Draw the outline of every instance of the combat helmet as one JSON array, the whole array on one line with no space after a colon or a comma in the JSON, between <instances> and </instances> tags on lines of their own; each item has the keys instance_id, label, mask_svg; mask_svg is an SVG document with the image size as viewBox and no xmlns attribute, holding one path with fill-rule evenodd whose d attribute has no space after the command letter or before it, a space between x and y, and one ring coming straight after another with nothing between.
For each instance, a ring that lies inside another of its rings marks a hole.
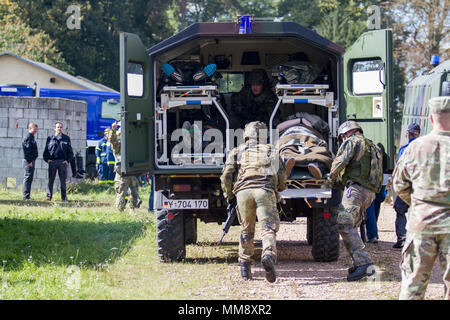
<instances>
[{"instance_id":1,"label":"combat helmet","mask_svg":"<svg viewBox=\"0 0 450 320\"><path fill-rule=\"evenodd\" d=\"M244 139L244 140L251 139L266 140L267 136L267 127L265 123L260 121L255 121L249 123L245 126L243 135Z\"/></svg>"},{"instance_id":2,"label":"combat helmet","mask_svg":"<svg viewBox=\"0 0 450 320\"><path fill-rule=\"evenodd\" d=\"M264 85L267 83L268 79L267 74L264 69L255 69L253 70L252 70L249 76L249 83L252 84L259 84Z\"/></svg>"},{"instance_id":3,"label":"combat helmet","mask_svg":"<svg viewBox=\"0 0 450 320\"><path fill-rule=\"evenodd\" d=\"M338 139L340 139L342 135L354 129L359 129L362 133L362 129L360 126L356 121L350 120L341 124L341 125L338 130Z\"/></svg>"}]
</instances>

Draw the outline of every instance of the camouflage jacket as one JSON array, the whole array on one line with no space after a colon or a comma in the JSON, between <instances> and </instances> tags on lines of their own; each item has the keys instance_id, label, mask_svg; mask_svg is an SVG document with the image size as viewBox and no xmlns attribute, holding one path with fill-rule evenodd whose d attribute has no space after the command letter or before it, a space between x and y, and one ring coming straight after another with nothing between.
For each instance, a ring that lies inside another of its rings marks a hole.
<instances>
[{"instance_id":1,"label":"camouflage jacket","mask_svg":"<svg viewBox=\"0 0 450 320\"><path fill-rule=\"evenodd\" d=\"M238 93L233 95L231 99L232 110L234 113L239 115L248 121L260 121L264 122L268 124L271 114L278 100L276 94L269 88L264 88L262 92L257 96L253 95L250 87L245 87Z\"/></svg>"},{"instance_id":2,"label":"camouflage jacket","mask_svg":"<svg viewBox=\"0 0 450 320\"><path fill-rule=\"evenodd\" d=\"M405 151L399 161L393 173L393 187L398 196L410 206L407 216L407 231L431 234L435 234L450 233L450 132L433 130L430 134L418 138L412 142Z\"/></svg>"},{"instance_id":3,"label":"camouflage jacket","mask_svg":"<svg viewBox=\"0 0 450 320\"><path fill-rule=\"evenodd\" d=\"M342 176L343 170L353 161L358 161L363 156L364 150L363 145L364 141L364 137L362 135L354 134L344 141L340 147L332 164L329 176L332 180L336 180L338 177Z\"/></svg>"},{"instance_id":4,"label":"camouflage jacket","mask_svg":"<svg viewBox=\"0 0 450 320\"><path fill-rule=\"evenodd\" d=\"M115 130L111 130L110 139L110 141L113 153L114 153L115 161L115 171L120 173L121 159L121 145L117 135L117 131Z\"/></svg>"},{"instance_id":5,"label":"camouflage jacket","mask_svg":"<svg viewBox=\"0 0 450 320\"><path fill-rule=\"evenodd\" d=\"M382 154L378 147L375 146L372 141L366 138L361 134L353 134L340 146L335 159L332 164L330 172L330 179L335 181L338 180L342 185L346 185L350 181L355 182L376 193L380 191L383 177L382 158Z\"/></svg>"},{"instance_id":6,"label":"camouflage jacket","mask_svg":"<svg viewBox=\"0 0 450 320\"><path fill-rule=\"evenodd\" d=\"M248 140L243 144L235 148L228 154L227 159L220 178L222 189L224 196L228 201L234 198L234 196L238 191L246 189L259 188L275 192L278 198L278 191L283 191L286 187L286 170L284 164L273 146L268 144L258 144L252 140Z\"/></svg>"}]
</instances>

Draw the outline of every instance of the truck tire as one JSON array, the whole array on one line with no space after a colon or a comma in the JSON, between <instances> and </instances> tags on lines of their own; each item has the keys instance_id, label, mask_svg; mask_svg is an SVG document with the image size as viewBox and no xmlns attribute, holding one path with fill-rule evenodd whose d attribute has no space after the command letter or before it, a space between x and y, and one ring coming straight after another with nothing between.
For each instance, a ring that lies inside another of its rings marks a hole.
<instances>
[{"instance_id":1,"label":"truck tire","mask_svg":"<svg viewBox=\"0 0 450 320\"><path fill-rule=\"evenodd\" d=\"M312 245L313 241L313 230L312 225L313 227L312 217L307 217L307 243L308 245Z\"/></svg>"},{"instance_id":2,"label":"truck tire","mask_svg":"<svg viewBox=\"0 0 450 320\"><path fill-rule=\"evenodd\" d=\"M312 255L315 261L324 262L336 261L339 256L339 235L336 222L337 218L336 210L314 209L312 217Z\"/></svg>"},{"instance_id":3,"label":"truck tire","mask_svg":"<svg viewBox=\"0 0 450 320\"><path fill-rule=\"evenodd\" d=\"M186 214L184 218L184 222L185 240L185 244L195 244L197 241L197 218L196 218L190 214Z\"/></svg>"},{"instance_id":4,"label":"truck tire","mask_svg":"<svg viewBox=\"0 0 450 320\"><path fill-rule=\"evenodd\" d=\"M156 211L157 227L157 250L159 258L162 262L183 261L186 255L184 232L184 216L181 210L176 212L163 209Z\"/></svg>"}]
</instances>

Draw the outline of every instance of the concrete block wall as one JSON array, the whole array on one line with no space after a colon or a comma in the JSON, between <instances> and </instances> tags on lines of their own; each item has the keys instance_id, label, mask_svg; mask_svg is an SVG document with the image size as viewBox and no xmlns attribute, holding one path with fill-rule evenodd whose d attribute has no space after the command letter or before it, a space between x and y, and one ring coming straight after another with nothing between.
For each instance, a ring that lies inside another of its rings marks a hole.
<instances>
[{"instance_id":1,"label":"concrete block wall","mask_svg":"<svg viewBox=\"0 0 450 320\"><path fill-rule=\"evenodd\" d=\"M28 123L35 122L38 126L38 131L35 137L37 143L39 156L35 164L35 174L32 186L33 190L46 190L48 179L48 164L43 161L43 154L47 137L54 134L54 125L56 121L63 122L63 132L69 135L74 153L79 152L83 158L83 165L85 162L87 104L83 101L54 98L22 97L16 97L0 96L0 184L6 186L7 178L16 178L16 188L22 189L24 171L22 167L23 152L22 147L22 141L28 132ZM79 183L81 179L73 179L69 164L67 177L69 183ZM59 191L59 179L57 176L54 186L54 193Z\"/></svg>"}]
</instances>

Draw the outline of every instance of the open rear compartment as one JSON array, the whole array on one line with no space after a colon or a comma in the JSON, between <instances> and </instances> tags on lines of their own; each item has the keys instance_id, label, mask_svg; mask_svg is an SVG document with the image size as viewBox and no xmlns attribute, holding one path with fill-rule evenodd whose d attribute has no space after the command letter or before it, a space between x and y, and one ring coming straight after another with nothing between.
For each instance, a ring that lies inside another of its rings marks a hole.
<instances>
[{"instance_id":1,"label":"open rear compartment","mask_svg":"<svg viewBox=\"0 0 450 320\"><path fill-rule=\"evenodd\" d=\"M204 222L224 223L227 218L226 202L222 194L219 177L229 151L243 143L243 126L233 125L234 97L244 88L249 88L251 71L262 68L267 76L268 86L275 98L270 114L264 120L269 128L270 143L276 145L280 136L276 127L300 113L307 113L317 117L329 127L323 139L332 156L337 152L337 131L339 123L339 97L341 61L343 49L305 28L292 24L266 24L274 30L239 36L233 23L206 23L189 27L175 37L149 50L154 72L153 76L155 117L155 204L158 222L158 251L161 257L167 256L177 259L185 254L184 244L196 238L196 228L190 221L199 219ZM323 180L312 177L305 166L293 169L293 175L288 180L288 190L282 193L280 220L292 221L299 217L308 217L308 243L313 244L313 257L319 261L331 261L337 258L339 249L335 218L331 206L337 206L335 191L320 188ZM256 111L253 118L245 119L247 123L255 120L258 115ZM233 225L238 225L238 219L234 219Z\"/></svg>"},{"instance_id":2,"label":"open rear compartment","mask_svg":"<svg viewBox=\"0 0 450 320\"><path fill-rule=\"evenodd\" d=\"M305 112L318 116L330 126L330 134L325 138L333 155L337 149L336 137L338 122L338 69L340 58L337 54L323 49L296 37L200 37L161 53L154 58L155 120L155 169L204 168L218 169L223 167L227 151L243 142L243 128L231 128L232 107L231 98L245 86L249 86L248 79L252 69L264 69L268 77L270 89L277 93L279 102L273 106L274 112L266 122L273 130L280 123L300 112ZM194 74L209 65L215 65L215 73L211 76L195 81ZM168 63L176 73L181 74L181 78L170 77L166 71ZM270 142L275 144L279 135L271 130ZM247 123L254 120L247 118Z\"/></svg>"}]
</instances>

